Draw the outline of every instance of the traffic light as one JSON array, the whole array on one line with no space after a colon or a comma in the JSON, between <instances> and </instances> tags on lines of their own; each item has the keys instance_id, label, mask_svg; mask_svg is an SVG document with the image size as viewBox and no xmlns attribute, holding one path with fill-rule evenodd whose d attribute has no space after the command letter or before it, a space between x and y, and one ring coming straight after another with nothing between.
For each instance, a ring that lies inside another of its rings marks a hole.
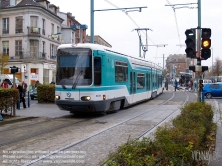
<instances>
[{"instance_id":1,"label":"traffic light","mask_svg":"<svg viewBox=\"0 0 222 166\"><path fill-rule=\"evenodd\" d=\"M189 70L193 71L194 73L195 71L195 66L189 66Z\"/></svg>"},{"instance_id":2,"label":"traffic light","mask_svg":"<svg viewBox=\"0 0 222 166\"><path fill-rule=\"evenodd\" d=\"M185 51L188 58L196 58L196 29L189 29L185 31L186 38L185 43L186 43L186 47Z\"/></svg>"},{"instance_id":3,"label":"traffic light","mask_svg":"<svg viewBox=\"0 0 222 166\"><path fill-rule=\"evenodd\" d=\"M14 74L20 72L20 68L19 68L15 66L9 68L9 72L10 74Z\"/></svg>"},{"instance_id":4,"label":"traffic light","mask_svg":"<svg viewBox=\"0 0 222 166\"><path fill-rule=\"evenodd\" d=\"M204 72L208 70L208 66L202 66L202 72Z\"/></svg>"},{"instance_id":5,"label":"traffic light","mask_svg":"<svg viewBox=\"0 0 222 166\"><path fill-rule=\"evenodd\" d=\"M201 58L205 60L211 57L211 48L210 50L211 44L211 38L210 40L211 34L211 29L209 28L202 28L202 32L201 39L202 37L201 44L201 48L202 46L201 53Z\"/></svg>"},{"instance_id":6,"label":"traffic light","mask_svg":"<svg viewBox=\"0 0 222 166\"><path fill-rule=\"evenodd\" d=\"M203 80L199 80L199 89L201 93L203 90Z\"/></svg>"}]
</instances>

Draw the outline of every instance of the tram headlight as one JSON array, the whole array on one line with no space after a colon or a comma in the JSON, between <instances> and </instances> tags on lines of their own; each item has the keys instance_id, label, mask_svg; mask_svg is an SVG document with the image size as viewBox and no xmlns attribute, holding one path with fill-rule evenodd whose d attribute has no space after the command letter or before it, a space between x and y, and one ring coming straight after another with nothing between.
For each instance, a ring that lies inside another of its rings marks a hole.
<instances>
[{"instance_id":1,"label":"tram headlight","mask_svg":"<svg viewBox=\"0 0 222 166\"><path fill-rule=\"evenodd\" d=\"M87 101L91 100L91 97L89 96L82 96L81 99L83 101Z\"/></svg>"},{"instance_id":2,"label":"tram headlight","mask_svg":"<svg viewBox=\"0 0 222 166\"><path fill-rule=\"evenodd\" d=\"M55 98L56 100L60 100L60 96L59 95L55 95Z\"/></svg>"}]
</instances>

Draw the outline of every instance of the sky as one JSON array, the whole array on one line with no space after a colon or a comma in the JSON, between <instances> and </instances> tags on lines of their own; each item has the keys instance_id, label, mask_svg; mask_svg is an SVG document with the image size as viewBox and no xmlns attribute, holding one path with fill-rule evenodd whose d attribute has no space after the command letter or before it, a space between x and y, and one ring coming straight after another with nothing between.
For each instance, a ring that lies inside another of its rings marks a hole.
<instances>
[{"instance_id":1,"label":"sky","mask_svg":"<svg viewBox=\"0 0 222 166\"><path fill-rule=\"evenodd\" d=\"M147 31L140 31L142 41L145 46L146 42L146 32L147 32L148 50L145 55L145 59L163 66L163 54L164 56L164 64L167 57L171 54L185 54L185 40L186 38L185 33L186 29L197 28L198 24L198 17L197 0L94 0L94 10L123 8L140 7L146 7L148 8L143 8L141 12L136 11L128 12L128 15L121 10L99 11L94 11L94 35L99 35L109 43L115 51L135 57L139 57L139 39L137 31L134 29L143 28L151 29ZM214 62L216 58L222 59L222 57L220 58L220 52L222 37L222 0L201 0L201 12L200 16L201 24L201 28L211 28L212 33L211 38L211 43L212 53L211 58L201 61L202 66L212 66L212 62ZM90 0L49 0L52 5L59 6L61 12L70 12L74 16L76 20L82 24L86 24L88 28L86 33L90 36L90 31L91 27L90 20ZM174 10L173 10L172 6L166 6L170 4L176 5ZM185 4L183 5L177 5L178 4Z\"/></svg>"}]
</instances>

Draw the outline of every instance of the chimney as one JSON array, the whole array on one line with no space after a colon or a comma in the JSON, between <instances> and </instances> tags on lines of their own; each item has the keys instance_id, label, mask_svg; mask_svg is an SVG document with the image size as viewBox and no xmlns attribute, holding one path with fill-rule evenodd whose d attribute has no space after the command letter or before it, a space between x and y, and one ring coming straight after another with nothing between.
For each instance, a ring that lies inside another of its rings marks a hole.
<instances>
[{"instance_id":1,"label":"chimney","mask_svg":"<svg viewBox=\"0 0 222 166\"><path fill-rule=\"evenodd\" d=\"M10 0L10 6L15 6L15 0Z\"/></svg>"}]
</instances>

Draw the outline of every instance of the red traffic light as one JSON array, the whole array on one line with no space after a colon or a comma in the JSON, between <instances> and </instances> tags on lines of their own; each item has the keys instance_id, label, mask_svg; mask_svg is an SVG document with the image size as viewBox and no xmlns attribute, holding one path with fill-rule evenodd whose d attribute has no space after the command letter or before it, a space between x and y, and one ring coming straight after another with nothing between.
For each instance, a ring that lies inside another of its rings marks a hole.
<instances>
[{"instance_id":1,"label":"red traffic light","mask_svg":"<svg viewBox=\"0 0 222 166\"><path fill-rule=\"evenodd\" d=\"M211 29L209 28L202 28L202 35L201 36L204 40L206 38L210 38L211 36Z\"/></svg>"}]
</instances>

